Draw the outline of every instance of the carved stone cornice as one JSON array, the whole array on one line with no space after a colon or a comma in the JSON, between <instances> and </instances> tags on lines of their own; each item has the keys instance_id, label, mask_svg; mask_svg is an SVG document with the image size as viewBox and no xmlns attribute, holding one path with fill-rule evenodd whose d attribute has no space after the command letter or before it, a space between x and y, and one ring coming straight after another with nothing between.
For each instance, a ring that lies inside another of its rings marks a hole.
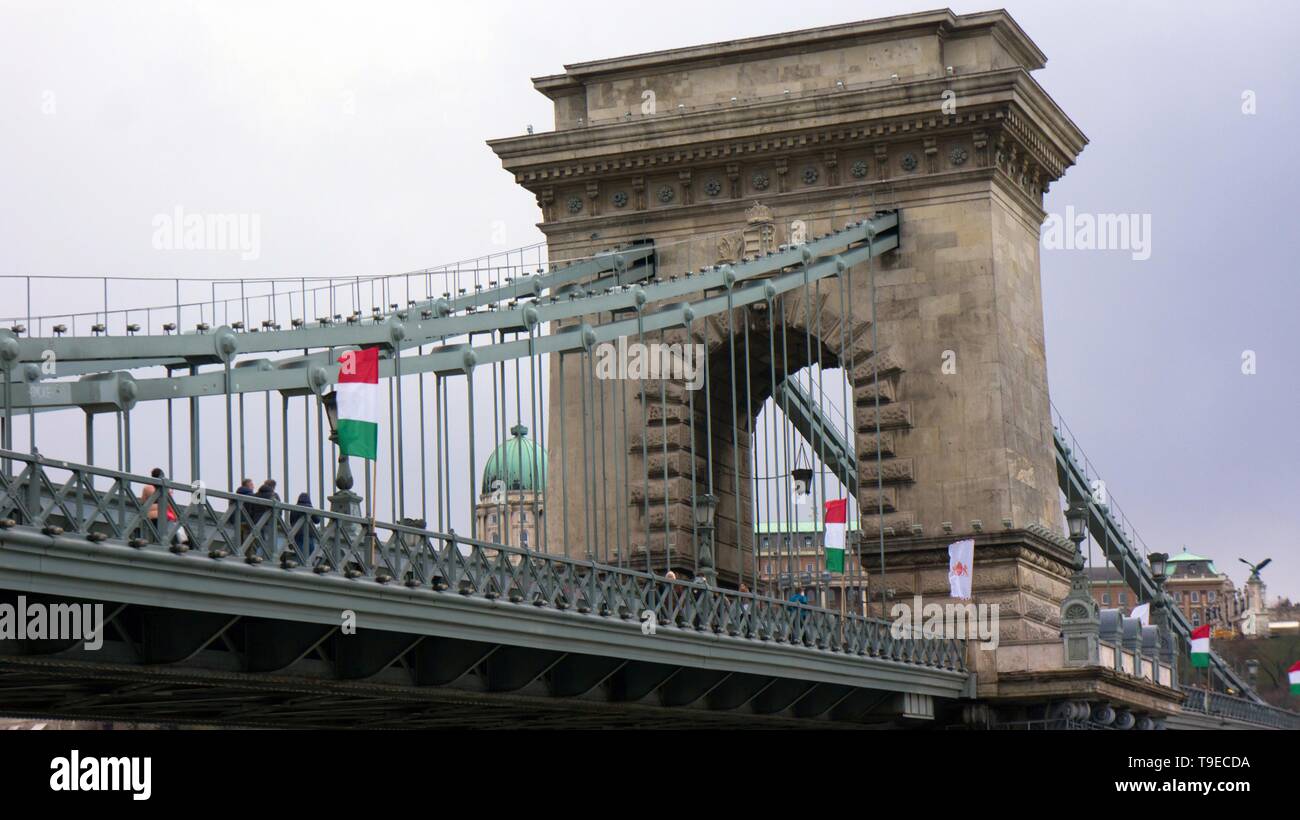
<instances>
[{"instance_id":1,"label":"carved stone cornice","mask_svg":"<svg viewBox=\"0 0 1300 820\"><path fill-rule=\"evenodd\" d=\"M975 541L976 564L981 567L989 563L1012 561L1026 563L1066 583L1073 569L1073 550L1028 530L1012 530L992 534L974 535L957 533L940 537L886 537L886 572L948 565L947 545L960 537L972 537ZM864 521L873 516L863 515Z\"/></svg>"},{"instance_id":2,"label":"carved stone cornice","mask_svg":"<svg viewBox=\"0 0 1300 820\"><path fill-rule=\"evenodd\" d=\"M578 178L653 172L660 168L669 173L684 167L777 157L806 152L812 156L858 144L885 143L937 137L940 133L977 130L987 136L996 132L1013 141L1039 168L1042 187L1064 174L1088 140L1025 71L1014 69L972 75L954 80L928 80L783 102L758 102L717 111L574 129L489 142L518 183L529 188ZM942 113L937 105L943 90L953 88L961 104L953 114ZM645 147L629 151L630 144Z\"/></svg>"},{"instance_id":3,"label":"carved stone cornice","mask_svg":"<svg viewBox=\"0 0 1300 820\"><path fill-rule=\"evenodd\" d=\"M943 9L727 41L564 65L565 73L536 77L532 80L538 90L550 97L570 93L592 77L640 78L647 72L666 69L688 70L695 65L711 65L722 59L770 57L783 52L804 53L827 41L842 44L865 38L875 42L887 42L904 34L931 33L943 39L959 38L974 32L988 30L1005 52L1021 65L1032 70L1046 65L1046 56L1005 10L960 14Z\"/></svg>"}]
</instances>

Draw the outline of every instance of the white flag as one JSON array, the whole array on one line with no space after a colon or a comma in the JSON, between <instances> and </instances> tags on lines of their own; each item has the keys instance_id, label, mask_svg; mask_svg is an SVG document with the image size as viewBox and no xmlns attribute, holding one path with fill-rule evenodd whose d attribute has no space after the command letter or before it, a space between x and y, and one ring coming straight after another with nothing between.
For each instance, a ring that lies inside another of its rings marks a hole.
<instances>
[{"instance_id":1,"label":"white flag","mask_svg":"<svg viewBox=\"0 0 1300 820\"><path fill-rule=\"evenodd\" d=\"M1139 618L1142 626L1149 626L1149 619L1150 603L1143 603L1133 608L1129 616Z\"/></svg>"},{"instance_id":2,"label":"white flag","mask_svg":"<svg viewBox=\"0 0 1300 820\"><path fill-rule=\"evenodd\" d=\"M973 539L965 539L949 545L949 573L950 593L951 597L968 601L971 597L971 582L973 562L973 553L974 543Z\"/></svg>"}]
</instances>

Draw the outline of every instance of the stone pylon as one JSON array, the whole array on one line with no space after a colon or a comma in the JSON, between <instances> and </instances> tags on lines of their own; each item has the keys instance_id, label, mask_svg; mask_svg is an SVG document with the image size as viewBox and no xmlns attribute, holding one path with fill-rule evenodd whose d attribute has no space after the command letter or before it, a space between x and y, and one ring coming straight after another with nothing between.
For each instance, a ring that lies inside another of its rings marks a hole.
<instances>
[{"instance_id":1,"label":"stone pylon","mask_svg":"<svg viewBox=\"0 0 1300 820\"><path fill-rule=\"evenodd\" d=\"M691 499L711 485L717 501L719 581L730 586L753 574L753 451L763 443L752 421L779 381L814 361L850 372L864 553L885 558L872 577L872 598L906 602L916 593L941 603L948 592L946 544L963 537L975 538L975 600L1000 604L1000 649L971 658L982 688L996 687L999 675L1062 667L1058 612L1071 573L1071 548L1062 538L1047 387L1038 260L1044 194L1075 160L1087 139L1031 77L1046 58L1005 12L960 15L939 11L574 65L533 82L555 104L555 130L490 143L519 184L536 195L553 260L574 259L616 246L654 243L661 277L749 256L822 234L885 208L899 210L900 249L848 273L845 300L835 279L772 304L720 314L656 341L701 345L708 359L709 408L679 380L595 383L581 355L551 362L549 488L571 487L565 511L553 488L547 501L551 550L629 560L636 567L692 567Z\"/></svg>"}]
</instances>

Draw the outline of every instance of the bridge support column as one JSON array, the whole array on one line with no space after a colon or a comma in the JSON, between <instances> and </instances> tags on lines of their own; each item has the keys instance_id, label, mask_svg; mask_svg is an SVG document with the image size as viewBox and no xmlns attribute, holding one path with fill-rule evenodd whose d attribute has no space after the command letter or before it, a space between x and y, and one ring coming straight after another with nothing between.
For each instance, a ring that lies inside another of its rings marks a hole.
<instances>
[{"instance_id":1,"label":"bridge support column","mask_svg":"<svg viewBox=\"0 0 1300 820\"><path fill-rule=\"evenodd\" d=\"M1004 12L963 15L935 12L584 64L534 83L555 102L556 131L491 142L515 180L551 205L542 214L553 260L584 256L618 244L654 242L660 277L799 244L883 209L898 209L899 249L849 270L847 317L834 287L792 291L775 302L775 317L742 310L698 323L688 340L708 347L713 407L691 411L686 392L670 388L659 395L630 393L628 428L645 439L630 447L626 502L590 497L610 521L626 512L632 534L649 532L650 565L668 542L677 556L691 545L689 499L702 493L698 459L705 457L718 500L718 582L735 585L752 561L752 497L744 487L720 486L719 476L752 477L749 422L780 381L815 361L850 371L862 546L874 603L923 595L926 603L948 603L946 545L965 537L975 538L974 603L1000 605L997 649L973 656L983 693L997 693L999 673L1064 668L1059 609L1069 589L1072 550L1063 542L1047 387L1039 266L1043 195L1074 161L1087 139L1029 76L1046 58ZM586 422L574 403L580 385L570 370L566 406L552 390L549 441L581 441ZM570 477L582 475L582 452L552 453L549 486L558 486L564 460ZM771 327L780 343L730 355L748 321L751 344ZM749 365L747 388L731 405L729 377ZM835 362L843 326L851 354ZM601 430L597 447L614 447L618 437ZM600 210L585 205L594 191Z\"/></svg>"}]
</instances>

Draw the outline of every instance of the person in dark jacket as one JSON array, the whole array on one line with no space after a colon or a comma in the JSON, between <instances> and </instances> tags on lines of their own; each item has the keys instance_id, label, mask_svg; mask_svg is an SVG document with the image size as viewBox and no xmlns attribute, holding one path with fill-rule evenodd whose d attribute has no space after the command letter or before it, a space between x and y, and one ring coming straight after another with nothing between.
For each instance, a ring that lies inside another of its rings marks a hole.
<instances>
[{"instance_id":1,"label":"person in dark jacket","mask_svg":"<svg viewBox=\"0 0 1300 820\"><path fill-rule=\"evenodd\" d=\"M252 513L256 521L254 525L258 535L262 551L272 555L278 552L277 547L277 541L282 540L277 537L275 523L276 517L274 508L268 504L262 504ZM267 502L277 502L281 500L275 490L276 482L272 479L267 479L253 496Z\"/></svg>"},{"instance_id":2,"label":"person in dark jacket","mask_svg":"<svg viewBox=\"0 0 1300 820\"><path fill-rule=\"evenodd\" d=\"M288 516L289 531L294 533L292 537L301 554L309 560L317 545L317 538L310 525L317 525L323 520L321 516L298 511L290 511ZM297 498L296 505L300 507L313 507L310 495L306 492L301 492Z\"/></svg>"},{"instance_id":3,"label":"person in dark jacket","mask_svg":"<svg viewBox=\"0 0 1300 820\"><path fill-rule=\"evenodd\" d=\"M249 538L253 513L251 506L239 503L239 516L240 544L246 543ZM253 479L244 477L235 493L241 496L255 496Z\"/></svg>"}]
</instances>

